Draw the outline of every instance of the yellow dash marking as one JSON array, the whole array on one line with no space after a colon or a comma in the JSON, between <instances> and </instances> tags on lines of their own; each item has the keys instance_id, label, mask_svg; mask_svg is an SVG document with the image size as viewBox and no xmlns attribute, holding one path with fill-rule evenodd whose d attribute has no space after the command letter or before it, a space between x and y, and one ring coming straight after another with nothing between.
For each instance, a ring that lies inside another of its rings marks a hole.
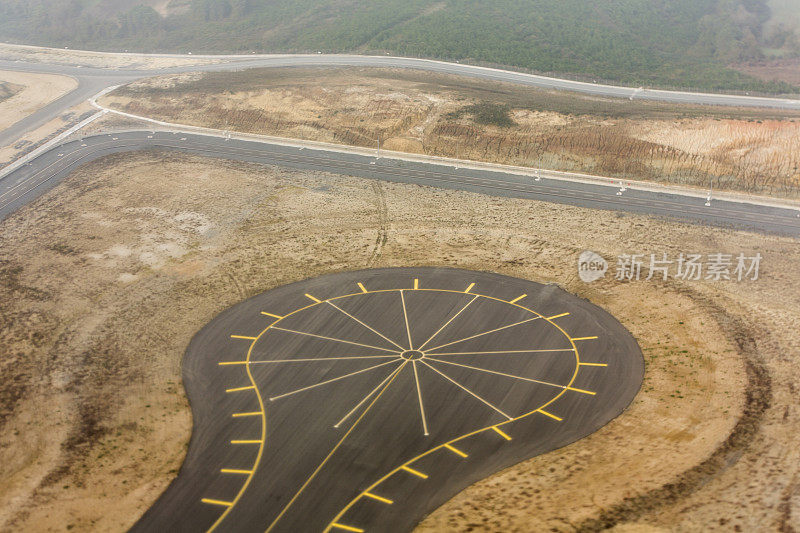
<instances>
[{"instance_id":1,"label":"yellow dash marking","mask_svg":"<svg viewBox=\"0 0 800 533\"><path fill-rule=\"evenodd\" d=\"M498 434L506 440L507 440L509 441L513 439L507 434L495 426L492 426L492 429Z\"/></svg>"},{"instance_id":2,"label":"yellow dash marking","mask_svg":"<svg viewBox=\"0 0 800 533\"><path fill-rule=\"evenodd\" d=\"M363 529L334 522L335 523L331 523L331 527L337 528L342 530L347 531L358 533L364 533L365 530Z\"/></svg>"},{"instance_id":3,"label":"yellow dash marking","mask_svg":"<svg viewBox=\"0 0 800 533\"><path fill-rule=\"evenodd\" d=\"M608 365L604 363L592 363L580 362L579 365L584 366L590 366L603 367L607 367Z\"/></svg>"},{"instance_id":4,"label":"yellow dash marking","mask_svg":"<svg viewBox=\"0 0 800 533\"><path fill-rule=\"evenodd\" d=\"M226 474L236 474L249 475L253 472L251 470L229 469L221 469L220 472Z\"/></svg>"},{"instance_id":5,"label":"yellow dash marking","mask_svg":"<svg viewBox=\"0 0 800 533\"><path fill-rule=\"evenodd\" d=\"M281 316L266 312L262 311L261 314L267 316L272 317L277 319L281 319L285 317Z\"/></svg>"},{"instance_id":6,"label":"yellow dash marking","mask_svg":"<svg viewBox=\"0 0 800 533\"><path fill-rule=\"evenodd\" d=\"M406 471L414 475L423 479L427 479L429 477L428 475L414 469L405 465L404 464L401 468Z\"/></svg>"},{"instance_id":7,"label":"yellow dash marking","mask_svg":"<svg viewBox=\"0 0 800 533\"><path fill-rule=\"evenodd\" d=\"M226 389L226 393L237 392L255 389L255 385L250 385L252 386L248 386L235 388Z\"/></svg>"},{"instance_id":8,"label":"yellow dash marking","mask_svg":"<svg viewBox=\"0 0 800 533\"><path fill-rule=\"evenodd\" d=\"M467 456L469 455L464 452L449 444L445 444L444 447L446 448L457 455L461 456L463 458L469 457Z\"/></svg>"},{"instance_id":9,"label":"yellow dash marking","mask_svg":"<svg viewBox=\"0 0 800 533\"><path fill-rule=\"evenodd\" d=\"M363 293L367 293L368 292L365 288L363 284L360 282L357 283L357 284L360 289Z\"/></svg>"},{"instance_id":10,"label":"yellow dash marking","mask_svg":"<svg viewBox=\"0 0 800 533\"><path fill-rule=\"evenodd\" d=\"M232 502L217 500L204 498L200 500L202 501L200 502L213 505L218 505L227 507L231 507L233 504Z\"/></svg>"},{"instance_id":11,"label":"yellow dash marking","mask_svg":"<svg viewBox=\"0 0 800 533\"><path fill-rule=\"evenodd\" d=\"M263 413L260 411L256 412L250 412L236 413L232 414L232 417L240 417L257 416L261 416Z\"/></svg>"},{"instance_id":12,"label":"yellow dash marking","mask_svg":"<svg viewBox=\"0 0 800 533\"><path fill-rule=\"evenodd\" d=\"M307 293L306 292L305 296L310 299L317 303L321 303L321 300L320 300L313 296Z\"/></svg>"},{"instance_id":13,"label":"yellow dash marking","mask_svg":"<svg viewBox=\"0 0 800 533\"><path fill-rule=\"evenodd\" d=\"M464 292L467 293L469 293L471 289L475 286L475 283L471 283L466 289Z\"/></svg>"},{"instance_id":14,"label":"yellow dash marking","mask_svg":"<svg viewBox=\"0 0 800 533\"><path fill-rule=\"evenodd\" d=\"M380 502L387 504L393 504L393 500L376 495L365 491L363 495L373 499Z\"/></svg>"},{"instance_id":15,"label":"yellow dash marking","mask_svg":"<svg viewBox=\"0 0 800 533\"><path fill-rule=\"evenodd\" d=\"M599 338L596 336L587 336L589 337L584 337L574 338L570 339L573 341L582 340L591 340Z\"/></svg>"},{"instance_id":16,"label":"yellow dash marking","mask_svg":"<svg viewBox=\"0 0 800 533\"><path fill-rule=\"evenodd\" d=\"M523 294L510 301L509 303L513 304L521 300L527 296L527 294Z\"/></svg>"},{"instance_id":17,"label":"yellow dash marking","mask_svg":"<svg viewBox=\"0 0 800 533\"><path fill-rule=\"evenodd\" d=\"M419 280L415 278L414 281L414 289L418 289L419 287Z\"/></svg>"},{"instance_id":18,"label":"yellow dash marking","mask_svg":"<svg viewBox=\"0 0 800 533\"><path fill-rule=\"evenodd\" d=\"M262 444L262 440L231 440L230 443L233 444L237 445L246 444Z\"/></svg>"},{"instance_id":19,"label":"yellow dash marking","mask_svg":"<svg viewBox=\"0 0 800 533\"><path fill-rule=\"evenodd\" d=\"M246 361L227 361L225 362L218 362L219 367L220 366L233 365L243 365L249 363Z\"/></svg>"},{"instance_id":20,"label":"yellow dash marking","mask_svg":"<svg viewBox=\"0 0 800 533\"><path fill-rule=\"evenodd\" d=\"M258 337L248 336L236 335L232 335L229 337L236 339L241 339L254 340Z\"/></svg>"},{"instance_id":21,"label":"yellow dash marking","mask_svg":"<svg viewBox=\"0 0 800 533\"><path fill-rule=\"evenodd\" d=\"M560 314L548 317L547 316L547 320L551 320L565 316L569 315L570 314L569 312L565 312Z\"/></svg>"},{"instance_id":22,"label":"yellow dash marking","mask_svg":"<svg viewBox=\"0 0 800 533\"><path fill-rule=\"evenodd\" d=\"M540 409L536 411L538 412L553 419L557 421L562 421L563 419L557 416L545 411L541 409Z\"/></svg>"},{"instance_id":23,"label":"yellow dash marking","mask_svg":"<svg viewBox=\"0 0 800 533\"><path fill-rule=\"evenodd\" d=\"M591 395L596 395L596 393L591 391L570 387L565 387L566 390L568 390L586 394Z\"/></svg>"}]
</instances>

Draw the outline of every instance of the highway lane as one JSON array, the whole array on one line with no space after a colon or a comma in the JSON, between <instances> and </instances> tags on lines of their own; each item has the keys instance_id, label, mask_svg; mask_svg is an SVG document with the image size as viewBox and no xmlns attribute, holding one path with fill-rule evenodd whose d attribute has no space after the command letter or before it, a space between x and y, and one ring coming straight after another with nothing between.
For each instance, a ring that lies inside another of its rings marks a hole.
<instances>
[{"instance_id":1,"label":"highway lane","mask_svg":"<svg viewBox=\"0 0 800 533\"><path fill-rule=\"evenodd\" d=\"M645 364L632 335L607 312L558 288L496 274L445 268L385 268L332 274L279 287L242 302L218 315L193 338L183 360L183 379L192 408L194 425L187 457L177 478L132 529L136 531L240 531L245 532L408 531L425 515L470 484L522 460L555 449L590 434L621 413L639 390Z\"/></svg>"},{"instance_id":2,"label":"highway lane","mask_svg":"<svg viewBox=\"0 0 800 533\"><path fill-rule=\"evenodd\" d=\"M308 66L343 66L405 68L491 80L547 89L564 90L597 96L639 99L674 103L769 108L800 110L800 99L754 97L745 95L730 95L644 89L581 82L491 68L439 61L402 57L323 54L291 55L211 56L191 56L165 55L165 57L208 58L219 62L202 65L189 65L156 69L103 69L60 64L28 63L18 61L0 60L0 70L15 70L72 76L79 81L79 87L27 118L0 132L0 146L5 146L106 87L123 84L153 75L203 71L220 71L256 68Z\"/></svg>"},{"instance_id":3,"label":"highway lane","mask_svg":"<svg viewBox=\"0 0 800 533\"><path fill-rule=\"evenodd\" d=\"M603 209L665 217L690 222L780 235L800 236L800 210L794 209L713 199L711 207L706 207L704 198L632 189L618 196L618 187L543 177L540 182L534 181L530 176L505 172L458 168L445 164L415 162L384 156L380 158L349 152L290 146L265 142L187 133L136 130L111 134L93 135L56 146L0 180L0 220L40 195L65 178L78 166L112 153L149 149L160 149L213 157L307 170L316 170L372 179L461 190L491 195L537 200L597 209Z\"/></svg>"}]
</instances>

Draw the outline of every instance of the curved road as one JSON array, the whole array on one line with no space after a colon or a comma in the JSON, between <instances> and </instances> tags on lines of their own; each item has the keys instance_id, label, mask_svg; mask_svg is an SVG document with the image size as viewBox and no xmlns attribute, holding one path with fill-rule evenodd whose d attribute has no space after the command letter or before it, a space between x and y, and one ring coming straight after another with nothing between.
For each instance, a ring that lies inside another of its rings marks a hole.
<instances>
[{"instance_id":1,"label":"curved road","mask_svg":"<svg viewBox=\"0 0 800 533\"><path fill-rule=\"evenodd\" d=\"M390 268L332 274L276 288L244 301L218 315L192 339L183 360L183 377L195 420L188 454L177 478L134 527L132 531L350 532L411 530L421 518L472 483L527 458L558 448L592 433L621 413L637 393L643 379L644 361L634 338L607 312L556 287L490 273L444 268Z\"/></svg>"},{"instance_id":2,"label":"curved road","mask_svg":"<svg viewBox=\"0 0 800 533\"><path fill-rule=\"evenodd\" d=\"M422 59L382 56L312 54L308 55L228 55L218 56L164 55L160 57L169 57L213 60L218 63L154 69L110 69L88 68L60 64L30 63L0 59L0 70L12 70L67 75L77 79L80 85L73 91L36 113L34 118L27 118L0 133L0 146L8 145L25 133L45 123L67 109L107 87L118 85L154 75L198 71L218 71L254 68L298 66L345 66L406 68L492 80L548 89L565 90L599 96L649 100L685 104L696 104L800 110L800 100L792 99L656 90L615 86L560 79L499 69Z\"/></svg>"},{"instance_id":3,"label":"curved road","mask_svg":"<svg viewBox=\"0 0 800 533\"><path fill-rule=\"evenodd\" d=\"M121 133L93 135L56 146L15 170L0 181L0 220L39 196L65 178L78 166L112 153L150 149L160 149L213 157L300 169L324 171L366 178L468 191L492 195L538 200L597 209L615 210L670 218L718 226L800 237L800 210L789 208L721 200L714 200L711 207L706 207L704 197L630 189L619 195L617 187L544 177L538 182L528 175L506 172L460 168L443 163L410 161L399 156L373 156L342 150L315 148L191 133L156 132L135 130Z\"/></svg>"}]
</instances>

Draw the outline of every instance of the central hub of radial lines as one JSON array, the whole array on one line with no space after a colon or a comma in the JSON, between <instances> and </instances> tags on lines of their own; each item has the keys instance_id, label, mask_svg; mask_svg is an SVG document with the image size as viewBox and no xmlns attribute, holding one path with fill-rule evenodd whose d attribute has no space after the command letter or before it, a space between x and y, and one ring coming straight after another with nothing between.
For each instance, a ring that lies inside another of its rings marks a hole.
<instances>
[{"instance_id":1,"label":"central hub of radial lines","mask_svg":"<svg viewBox=\"0 0 800 533\"><path fill-rule=\"evenodd\" d=\"M417 350L407 350L401 353L401 357L407 360L418 360L424 357L424 352Z\"/></svg>"}]
</instances>

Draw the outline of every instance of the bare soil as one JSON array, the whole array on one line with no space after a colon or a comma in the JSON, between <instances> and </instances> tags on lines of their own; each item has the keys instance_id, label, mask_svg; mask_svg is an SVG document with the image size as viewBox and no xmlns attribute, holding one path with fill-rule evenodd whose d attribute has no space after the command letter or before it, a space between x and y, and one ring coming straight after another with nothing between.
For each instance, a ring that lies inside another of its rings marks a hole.
<instances>
[{"instance_id":1,"label":"bare soil","mask_svg":"<svg viewBox=\"0 0 800 533\"><path fill-rule=\"evenodd\" d=\"M0 130L4 129L39 109L45 105L77 87L77 81L72 77L44 74L27 73L12 71L0 71L0 82L23 86L21 90L9 97L0 101Z\"/></svg>"},{"instance_id":2,"label":"bare soil","mask_svg":"<svg viewBox=\"0 0 800 533\"><path fill-rule=\"evenodd\" d=\"M0 224L0 433L0 530L125 530L158 496L178 471L188 441L192 418L181 388L180 359L192 335L224 308L275 286L329 272L376 266L440 265L491 271L558 285L609 310L637 337L647 361L644 386L627 412L595 434L565 448L522 463L470 487L427 518L418 530L497 531L566 531L649 526L679 531L797 529L800 516L798 497L798 368L800 305L799 241L683 224L662 220L527 201L154 152L110 156L87 165L46 195ZM764 255L759 281L617 281L611 276L588 285L577 278L576 257L588 247L611 260L620 253L741 252Z\"/></svg>"},{"instance_id":3,"label":"bare soil","mask_svg":"<svg viewBox=\"0 0 800 533\"><path fill-rule=\"evenodd\" d=\"M650 102L591 97L452 76L393 69L268 69L160 77L134 83L111 93L101 101L104 105L142 116L191 125L376 148L379 140L385 149L457 158L594 174L615 178L646 180L707 188L713 178L715 188L788 197L800 197L800 113L702 106L679 106Z\"/></svg>"},{"instance_id":4,"label":"bare soil","mask_svg":"<svg viewBox=\"0 0 800 533\"><path fill-rule=\"evenodd\" d=\"M800 84L800 58L787 58L761 61L735 65L734 68L744 73L766 81L778 80L796 85Z\"/></svg>"},{"instance_id":5,"label":"bare soil","mask_svg":"<svg viewBox=\"0 0 800 533\"><path fill-rule=\"evenodd\" d=\"M218 62L218 60L205 58L175 57L130 53L113 53L63 49L4 43L0 43L0 58L8 60L15 60L53 64L78 65L87 67L106 68L156 69L189 65L209 64Z\"/></svg>"}]
</instances>

